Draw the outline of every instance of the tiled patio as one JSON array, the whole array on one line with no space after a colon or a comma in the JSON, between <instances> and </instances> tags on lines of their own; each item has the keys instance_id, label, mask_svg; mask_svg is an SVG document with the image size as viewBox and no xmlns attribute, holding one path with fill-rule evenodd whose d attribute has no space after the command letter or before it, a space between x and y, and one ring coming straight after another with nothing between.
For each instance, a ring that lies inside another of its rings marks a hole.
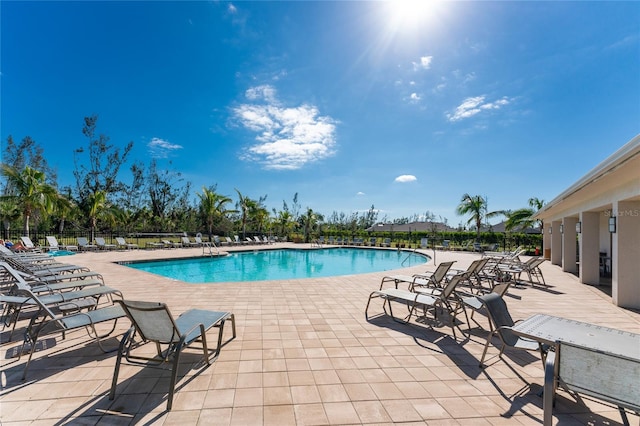
<instances>
[{"instance_id":1,"label":"tiled patio","mask_svg":"<svg viewBox=\"0 0 640 426\"><path fill-rule=\"evenodd\" d=\"M115 401L107 399L116 355L103 354L83 330L70 333L65 340L46 338L47 348L35 353L26 382L20 380L26 356L19 361L11 357L20 341L7 342L4 332L2 347L2 393L0 397L0 421L1 425L70 424L256 425L393 424L463 425L542 424L542 399L537 395L544 381L541 360L533 353L506 351L505 363L492 356L498 351L492 346L486 370L478 367L487 331L472 327L470 338L458 332L455 340L448 325L422 324L401 325L382 316L366 320L363 312L370 292L378 287L383 273L318 279L195 285L154 276L112 263L121 260L202 255L201 248L146 251L140 250L80 254L63 259L103 273L107 284L122 291L127 299L165 301L175 315L192 307L232 311L236 317L238 337L225 346L218 360L198 375L194 365L200 359L197 350L186 352L172 412L165 411L169 375L166 371L125 365L122 369ZM526 286L512 287L506 299L514 319L541 312L640 333L640 313L615 307L605 290L580 284L575 276L566 274L547 261L541 266L549 288ZM560 391L557 398L554 421L566 425L617 425L621 420L616 408L587 399L588 410ZM436 261L456 260L456 268L465 268L478 254L438 251ZM119 337L129 326L127 320L119 321L117 334L105 342L115 349ZM406 274L435 269L432 264L403 270ZM382 313L380 300L374 300L369 314ZM486 318L476 314L477 320L487 328ZM630 416L631 424L638 424L638 416Z\"/></svg>"}]
</instances>

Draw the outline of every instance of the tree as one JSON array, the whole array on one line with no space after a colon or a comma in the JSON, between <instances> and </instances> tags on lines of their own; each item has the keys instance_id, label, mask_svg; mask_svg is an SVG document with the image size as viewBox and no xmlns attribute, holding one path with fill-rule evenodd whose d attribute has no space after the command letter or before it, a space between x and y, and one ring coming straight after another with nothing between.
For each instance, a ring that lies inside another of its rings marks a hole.
<instances>
[{"instance_id":1,"label":"tree","mask_svg":"<svg viewBox=\"0 0 640 426\"><path fill-rule=\"evenodd\" d=\"M2 164L2 173L7 179L7 187L9 192L0 198L2 200L12 200L21 212L23 217L24 225L23 229L24 235L29 235L29 224L30 218L39 213L45 215L51 212L55 198L57 197L57 192L53 186L47 184L44 172L25 166L24 170L20 171L13 167L6 164Z\"/></svg>"},{"instance_id":2,"label":"tree","mask_svg":"<svg viewBox=\"0 0 640 426\"><path fill-rule=\"evenodd\" d=\"M9 237L9 231L11 227L11 223L15 220L20 218L21 214L14 200L2 200L0 203L0 219L3 223L3 227L5 231L3 236L5 239Z\"/></svg>"},{"instance_id":3,"label":"tree","mask_svg":"<svg viewBox=\"0 0 640 426\"><path fill-rule=\"evenodd\" d=\"M310 241L310 237L319 220L322 220L322 216L316 213L310 208L308 207L305 214L301 218L302 226L303 224L304 239L305 243Z\"/></svg>"},{"instance_id":4,"label":"tree","mask_svg":"<svg viewBox=\"0 0 640 426\"><path fill-rule=\"evenodd\" d=\"M529 208L522 208L511 212L507 216L507 220L505 224L505 229L508 231L519 228L524 229L536 226L538 227L541 225L539 220L533 219L534 214L544 206L544 201L534 197L533 197L528 200Z\"/></svg>"},{"instance_id":5,"label":"tree","mask_svg":"<svg viewBox=\"0 0 640 426\"><path fill-rule=\"evenodd\" d=\"M2 153L3 163L13 167L18 170L22 170L27 166L43 172L46 176L46 183L56 186L56 171L48 165L45 157L43 148L40 146L29 136L24 137L19 143L15 143L11 135L9 135ZM7 187L4 191L7 192Z\"/></svg>"},{"instance_id":6,"label":"tree","mask_svg":"<svg viewBox=\"0 0 640 426\"><path fill-rule=\"evenodd\" d=\"M93 241L95 236L95 230L99 219L110 219L110 207L107 201L106 191L98 191L89 195L88 202L88 213L91 231L91 241Z\"/></svg>"},{"instance_id":7,"label":"tree","mask_svg":"<svg viewBox=\"0 0 640 426\"><path fill-rule=\"evenodd\" d=\"M87 149L80 147L74 151L74 169L73 173L76 181L77 196L80 204L84 204L89 197L99 192L110 194L118 193L126 189L126 185L118 180L118 174L122 165L126 163L127 158L133 146L133 142L129 142L122 151L109 143L109 137L102 134L96 135L98 116L84 117L83 135L89 140ZM81 163L81 154L88 153L88 164Z\"/></svg>"},{"instance_id":8,"label":"tree","mask_svg":"<svg viewBox=\"0 0 640 426\"><path fill-rule=\"evenodd\" d=\"M58 217L59 221L59 234L62 235L65 225L65 221L74 210L76 206L70 198L62 195L63 194L58 194L54 201L54 214Z\"/></svg>"},{"instance_id":9,"label":"tree","mask_svg":"<svg viewBox=\"0 0 640 426\"><path fill-rule=\"evenodd\" d=\"M473 196L466 193L461 197L461 202L457 207L455 212L459 215L472 215L467 222L468 225L475 224L477 234L476 238L479 242L481 229L484 220L491 217L497 216L501 212L488 212L487 203L486 198L479 195Z\"/></svg>"},{"instance_id":10,"label":"tree","mask_svg":"<svg viewBox=\"0 0 640 426\"><path fill-rule=\"evenodd\" d=\"M208 230L209 237L209 241L211 241L214 224L227 214L235 211L232 210L227 210L225 207L226 204L232 202L231 198L215 193L215 187L208 188L203 187L203 192L197 194L200 199L200 210L205 218Z\"/></svg>"}]
</instances>

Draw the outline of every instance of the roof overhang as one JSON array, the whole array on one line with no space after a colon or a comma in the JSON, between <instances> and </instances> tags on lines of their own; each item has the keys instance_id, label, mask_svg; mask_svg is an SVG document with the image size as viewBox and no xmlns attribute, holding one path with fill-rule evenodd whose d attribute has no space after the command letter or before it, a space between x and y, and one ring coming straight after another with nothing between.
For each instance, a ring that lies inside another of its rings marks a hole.
<instances>
[{"instance_id":1,"label":"roof overhang","mask_svg":"<svg viewBox=\"0 0 640 426\"><path fill-rule=\"evenodd\" d=\"M640 200L640 134L631 140L598 165L583 177L543 207L534 215L534 219L553 219L562 215L569 216L577 214L581 211L595 210L610 203L615 199L629 199Z\"/></svg>"}]
</instances>

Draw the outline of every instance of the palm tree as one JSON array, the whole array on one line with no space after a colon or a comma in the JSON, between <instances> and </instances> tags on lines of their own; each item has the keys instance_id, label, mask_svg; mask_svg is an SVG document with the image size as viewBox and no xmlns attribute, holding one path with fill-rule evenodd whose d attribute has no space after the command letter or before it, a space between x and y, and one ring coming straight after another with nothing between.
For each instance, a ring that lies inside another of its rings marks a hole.
<instances>
[{"instance_id":1,"label":"palm tree","mask_svg":"<svg viewBox=\"0 0 640 426\"><path fill-rule=\"evenodd\" d=\"M311 208L307 208L305 215L301 219L303 223L304 235L304 241L309 242L311 234L321 216L314 212Z\"/></svg>"},{"instance_id":2,"label":"palm tree","mask_svg":"<svg viewBox=\"0 0 640 426\"><path fill-rule=\"evenodd\" d=\"M71 199L64 196L59 193L54 202L54 211L59 219L59 234L62 235L64 228L66 219L68 218L75 208L75 205Z\"/></svg>"},{"instance_id":3,"label":"palm tree","mask_svg":"<svg viewBox=\"0 0 640 426\"><path fill-rule=\"evenodd\" d=\"M2 164L1 172L7 179L8 188L10 193L1 197L0 200L13 200L22 214L24 222L24 234L29 236L29 222L31 217L39 212L43 214L47 214L52 210L53 202L57 195L56 189L52 186L47 184L45 173L27 166L21 171L7 164Z\"/></svg>"},{"instance_id":4,"label":"palm tree","mask_svg":"<svg viewBox=\"0 0 640 426\"><path fill-rule=\"evenodd\" d=\"M110 214L110 207L107 201L107 197L105 191L97 191L89 195L88 200L88 213L91 231L91 241L93 241L95 236L95 230L97 226L98 219L108 219Z\"/></svg>"},{"instance_id":5,"label":"palm tree","mask_svg":"<svg viewBox=\"0 0 640 426\"><path fill-rule=\"evenodd\" d=\"M280 236L287 236L291 228L294 224L293 215L288 211L280 211L277 215L276 222L279 227L280 233L279 231Z\"/></svg>"},{"instance_id":6,"label":"palm tree","mask_svg":"<svg viewBox=\"0 0 640 426\"><path fill-rule=\"evenodd\" d=\"M505 213L502 211L488 212L488 206L487 199L479 195L472 196L466 193L462 196L460 205L457 206L456 211L457 215L465 215L470 214L471 216L467 223L468 224L475 224L477 234L476 239L478 242L480 239L481 228L485 219L497 216Z\"/></svg>"},{"instance_id":7,"label":"palm tree","mask_svg":"<svg viewBox=\"0 0 640 426\"><path fill-rule=\"evenodd\" d=\"M200 210L206 219L207 227L208 227L209 241L213 240L212 239L213 226L218 218L222 218L225 214L234 212L235 211L225 209L225 204L232 202L231 198L218 194L214 190L203 187L203 192L197 194L200 199Z\"/></svg>"},{"instance_id":8,"label":"palm tree","mask_svg":"<svg viewBox=\"0 0 640 426\"><path fill-rule=\"evenodd\" d=\"M528 201L530 207L518 209L512 212L507 216L507 220L505 224L505 229L509 231L516 228L524 229L536 226L536 227L540 227L540 221L536 219L533 219L534 214L543 207L544 201L539 199L536 197L531 197Z\"/></svg>"},{"instance_id":9,"label":"palm tree","mask_svg":"<svg viewBox=\"0 0 640 426\"><path fill-rule=\"evenodd\" d=\"M0 220L2 220L4 229L5 230L4 239L8 238L11 226L11 222L20 218L20 212L16 204L11 200L4 200L0 202Z\"/></svg>"},{"instance_id":10,"label":"palm tree","mask_svg":"<svg viewBox=\"0 0 640 426\"><path fill-rule=\"evenodd\" d=\"M249 210L251 206L251 200L247 197L243 196L239 190L235 189L238 195L238 199L237 206L241 214L242 235L243 239L246 237L246 225L248 217Z\"/></svg>"}]
</instances>

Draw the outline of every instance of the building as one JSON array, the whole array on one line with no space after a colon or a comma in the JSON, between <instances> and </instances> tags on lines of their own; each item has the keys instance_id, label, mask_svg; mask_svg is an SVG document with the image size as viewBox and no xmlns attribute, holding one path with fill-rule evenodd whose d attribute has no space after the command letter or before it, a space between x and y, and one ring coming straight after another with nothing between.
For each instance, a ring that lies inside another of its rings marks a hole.
<instances>
[{"instance_id":1,"label":"building","mask_svg":"<svg viewBox=\"0 0 640 426\"><path fill-rule=\"evenodd\" d=\"M564 271L577 274L582 283L596 285L611 281L612 302L617 306L640 309L640 134L639 134L537 212L534 217L543 221L544 253L553 264L560 265Z\"/></svg>"}]
</instances>

